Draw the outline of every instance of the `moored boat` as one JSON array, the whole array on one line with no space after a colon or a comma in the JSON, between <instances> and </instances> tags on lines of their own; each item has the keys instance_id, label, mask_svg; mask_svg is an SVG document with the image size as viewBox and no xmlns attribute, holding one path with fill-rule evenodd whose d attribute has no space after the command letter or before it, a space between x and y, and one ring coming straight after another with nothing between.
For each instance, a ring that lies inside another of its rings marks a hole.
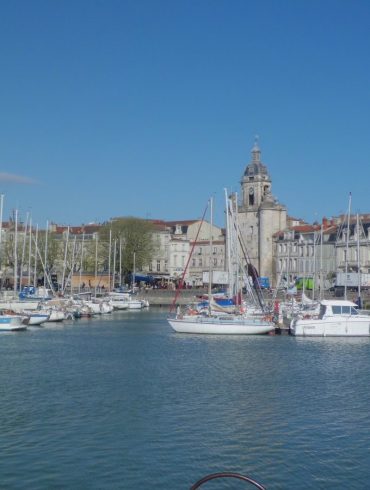
<instances>
[{"instance_id":1,"label":"moored boat","mask_svg":"<svg viewBox=\"0 0 370 490\"><path fill-rule=\"evenodd\" d=\"M360 336L370 336L370 316L359 312L356 304L347 300L322 300L320 303L320 309L318 315L310 315L306 314L302 317L298 316L291 321L290 328L290 333L295 336L349 336L353 337Z\"/></svg>"},{"instance_id":2,"label":"moored boat","mask_svg":"<svg viewBox=\"0 0 370 490\"><path fill-rule=\"evenodd\" d=\"M0 331L15 331L26 330L27 328L27 321L24 321L24 319L21 315L5 314L1 314L0 317Z\"/></svg>"},{"instance_id":3,"label":"moored boat","mask_svg":"<svg viewBox=\"0 0 370 490\"><path fill-rule=\"evenodd\" d=\"M168 318L169 323L175 332L180 333L228 335L260 335L275 331L275 326L270 317L259 317L228 314L229 315L204 315L200 314L188 315L177 314L175 318Z\"/></svg>"}]
</instances>

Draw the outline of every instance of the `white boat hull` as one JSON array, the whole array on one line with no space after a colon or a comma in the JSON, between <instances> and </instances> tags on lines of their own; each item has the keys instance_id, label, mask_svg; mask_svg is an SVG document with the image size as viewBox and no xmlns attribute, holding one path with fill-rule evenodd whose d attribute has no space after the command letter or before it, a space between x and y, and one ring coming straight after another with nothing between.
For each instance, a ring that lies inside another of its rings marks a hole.
<instances>
[{"instance_id":1,"label":"white boat hull","mask_svg":"<svg viewBox=\"0 0 370 490\"><path fill-rule=\"evenodd\" d=\"M181 333L200 334L229 335L259 335L266 334L275 330L275 326L271 322L256 320L226 320L218 318L197 317L188 319L180 318L168 319L169 323L175 332Z\"/></svg>"},{"instance_id":2,"label":"white boat hull","mask_svg":"<svg viewBox=\"0 0 370 490\"><path fill-rule=\"evenodd\" d=\"M28 325L23 323L23 318L20 316L5 315L1 315L0 318L0 331L11 331L26 330Z\"/></svg>"},{"instance_id":3,"label":"white boat hull","mask_svg":"<svg viewBox=\"0 0 370 490\"><path fill-rule=\"evenodd\" d=\"M13 311L17 313L19 313L26 309L29 310L36 310L39 306L39 301L30 301L25 300L21 301L1 301L0 304L0 309L12 310Z\"/></svg>"},{"instance_id":4,"label":"white boat hull","mask_svg":"<svg viewBox=\"0 0 370 490\"><path fill-rule=\"evenodd\" d=\"M128 309L142 309L144 307L143 303L139 300L129 300L128 305Z\"/></svg>"},{"instance_id":5,"label":"white boat hull","mask_svg":"<svg viewBox=\"0 0 370 490\"><path fill-rule=\"evenodd\" d=\"M117 310L127 310L129 306L128 303L128 301L116 300L111 300L111 303L114 309Z\"/></svg>"},{"instance_id":6,"label":"white boat hull","mask_svg":"<svg viewBox=\"0 0 370 490\"><path fill-rule=\"evenodd\" d=\"M33 326L40 325L45 322L48 321L49 317L49 315L47 314L40 314L34 313L36 314L31 314L27 315L28 317L28 324L29 326Z\"/></svg>"},{"instance_id":7,"label":"white boat hull","mask_svg":"<svg viewBox=\"0 0 370 490\"><path fill-rule=\"evenodd\" d=\"M366 337L370 336L370 317L365 316L363 317L349 320L344 318L336 319L330 319L318 321L305 319L294 320L291 322L290 331L293 336L318 336L325 337L329 336L346 337Z\"/></svg>"}]
</instances>

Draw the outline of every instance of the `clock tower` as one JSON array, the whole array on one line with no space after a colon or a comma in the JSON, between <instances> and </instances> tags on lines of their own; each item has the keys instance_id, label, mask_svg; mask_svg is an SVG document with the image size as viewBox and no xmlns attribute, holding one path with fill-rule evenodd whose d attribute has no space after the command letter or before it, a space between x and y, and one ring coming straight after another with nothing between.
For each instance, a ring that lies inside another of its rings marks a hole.
<instances>
[{"instance_id":1,"label":"clock tower","mask_svg":"<svg viewBox=\"0 0 370 490\"><path fill-rule=\"evenodd\" d=\"M238 218L240 230L252 264L256 268L259 275L269 277L271 285L275 283L275 272L273 269L273 234L286 227L287 213L285 206L279 203L275 197L271 194L271 179L266 166L261 162L261 151L258 144L258 139L256 138L251 152L252 156L252 160L246 167L241 180L241 198L238 207Z\"/></svg>"},{"instance_id":2,"label":"clock tower","mask_svg":"<svg viewBox=\"0 0 370 490\"><path fill-rule=\"evenodd\" d=\"M266 167L261 161L261 152L258 145L257 137L251 152L252 154L252 161L247 166L241 180L242 200L242 205L249 210L257 210L261 204L266 193L271 192L271 180Z\"/></svg>"}]
</instances>

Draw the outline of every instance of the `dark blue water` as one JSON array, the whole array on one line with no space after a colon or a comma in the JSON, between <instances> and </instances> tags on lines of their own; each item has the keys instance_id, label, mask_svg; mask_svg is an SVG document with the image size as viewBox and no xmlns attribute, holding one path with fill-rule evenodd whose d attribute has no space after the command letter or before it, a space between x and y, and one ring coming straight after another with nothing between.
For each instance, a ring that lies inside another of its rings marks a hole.
<instances>
[{"instance_id":1,"label":"dark blue water","mask_svg":"<svg viewBox=\"0 0 370 490\"><path fill-rule=\"evenodd\" d=\"M302 339L285 336L230 337L181 335L173 333L165 321L166 311L153 308L149 311L116 313L103 318L59 325L55 324L22 333L0 334L0 489L187 489L202 476L217 471L235 471L252 476L270 489L307 489L370 488L370 341L366 339ZM216 480L201 487L212 490L223 488L252 488L242 482L227 483Z\"/></svg>"}]
</instances>

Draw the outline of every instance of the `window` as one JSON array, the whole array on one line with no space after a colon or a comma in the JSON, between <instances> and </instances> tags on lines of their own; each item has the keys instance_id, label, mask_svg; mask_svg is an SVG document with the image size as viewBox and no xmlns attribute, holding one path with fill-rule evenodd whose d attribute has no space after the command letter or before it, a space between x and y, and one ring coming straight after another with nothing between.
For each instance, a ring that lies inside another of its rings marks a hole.
<instances>
[{"instance_id":1,"label":"window","mask_svg":"<svg viewBox=\"0 0 370 490\"><path fill-rule=\"evenodd\" d=\"M168 272L168 262L166 259L164 263L165 271Z\"/></svg>"},{"instance_id":2,"label":"window","mask_svg":"<svg viewBox=\"0 0 370 490\"><path fill-rule=\"evenodd\" d=\"M340 315L341 313L341 306L332 306L332 310L334 315Z\"/></svg>"},{"instance_id":3,"label":"window","mask_svg":"<svg viewBox=\"0 0 370 490\"><path fill-rule=\"evenodd\" d=\"M217 266L217 258L214 258L213 261L213 265L216 266Z\"/></svg>"},{"instance_id":4,"label":"window","mask_svg":"<svg viewBox=\"0 0 370 490\"><path fill-rule=\"evenodd\" d=\"M342 306L342 314L349 315L350 315L351 311L351 307L349 306Z\"/></svg>"},{"instance_id":5,"label":"window","mask_svg":"<svg viewBox=\"0 0 370 490\"><path fill-rule=\"evenodd\" d=\"M213 254L217 254L217 247L214 247L213 250Z\"/></svg>"},{"instance_id":6,"label":"window","mask_svg":"<svg viewBox=\"0 0 370 490\"><path fill-rule=\"evenodd\" d=\"M324 305L322 305L320 306L319 319L322 319L326 312L326 306Z\"/></svg>"},{"instance_id":7,"label":"window","mask_svg":"<svg viewBox=\"0 0 370 490\"><path fill-rule=\"evenodd\" d=\"M151 261L149 264L149 271L153 271L153 266Z\"/></svg>"},{"instance_id":8,"label":"window","mask_svg":"<svg viewBox=\"0 0 370 490\"><path fill-rule=\"evenodd\" d=\"M157 271L158 273L161 269L160 264L160 260L157 260Z\"/></svg>"},{"instance_id":9,"label":"window","mask_svg":"<svg viewBox=\"0 0 370 490\"><path fill-rule=\"evenodd\" d=\"M196 267L196 261L193 257L192 262L192 267Z\"/></svg>"},{"instance_id":10,"label":"window","mask_svg":"<svg viewBox=\"0 0 370 490\"><path fill-rule=\"evenodd\" d=\"M202 247L199 247L199 249L198 254L201 255L202 255Z\"/></svg>"},{"instance_id":11,"label":"window","mask_svg":"<svg viewBox=\"0 0 370 490\"><path fill-rule=\"evenodd\" d=\"M198 266L201 267L202 267L202 261L201 257L198 261Z\"/></svg>"}]
</instances>

